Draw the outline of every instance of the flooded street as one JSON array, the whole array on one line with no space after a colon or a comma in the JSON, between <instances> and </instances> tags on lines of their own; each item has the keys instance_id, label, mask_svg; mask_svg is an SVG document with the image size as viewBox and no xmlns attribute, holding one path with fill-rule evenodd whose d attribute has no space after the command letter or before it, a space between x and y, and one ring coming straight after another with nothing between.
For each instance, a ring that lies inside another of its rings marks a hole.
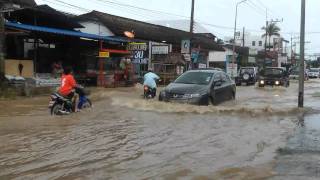
<instances>
[{"instance_id":1,"label":"flooded street","mask_svg":"<svg viewBox=\"0 0 320 180\"><path fill-rule=\"evenodd\" d=\"M320 107L320 80L310 80L306 85L306 108L302 110L297 109L297 95L298 86L297 82L292 82L290 88L258 88L251 86L238 87L236 101L227 102L218 106L201 107L189 105L165 103L154 100L148 101L141 99L142 88L138 86L131 88L99 90L92 94L94 105L93 109L62 117L50 117L47 107L49 97L38 97L27 99L9 101L5 100L0 101L0 179L264 179L268 178L283 179L290 179L295 175L303 175L308 178L319 178L320 166L318 162L320 149L319 140L313 137L319 137L320 129L318 111ZM306 159L312 159L312 163L306 163L311 167L305 175ZM302 163L293 170L294 164Z\"/></svg>"}]
</instances>

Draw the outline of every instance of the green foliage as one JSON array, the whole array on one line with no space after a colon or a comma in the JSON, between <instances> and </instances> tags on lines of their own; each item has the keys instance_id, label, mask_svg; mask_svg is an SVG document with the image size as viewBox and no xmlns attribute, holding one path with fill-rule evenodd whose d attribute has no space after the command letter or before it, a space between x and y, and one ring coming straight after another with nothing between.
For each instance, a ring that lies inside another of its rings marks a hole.
<instances>
[{"instance_id":1,"label":"green foliage","mask_svg":"<svg viewBox=\"0 0 320 180\"><path fill-rule=\"evenodd\" d=\"M276 36L280 36L280 31L281 29L275 24L277 23L272 23L268 25L266 29L266 27L262 27L262 31L263 29L266 33L263 34L262 37L269 36L267 37Z\"/></svg>"}]
</instances>

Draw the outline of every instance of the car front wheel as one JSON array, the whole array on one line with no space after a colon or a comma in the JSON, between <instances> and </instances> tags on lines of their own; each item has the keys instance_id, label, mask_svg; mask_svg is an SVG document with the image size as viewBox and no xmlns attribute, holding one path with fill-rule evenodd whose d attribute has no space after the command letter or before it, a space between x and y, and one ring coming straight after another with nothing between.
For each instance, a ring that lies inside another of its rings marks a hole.
<instances>
[{"instance_id":1,"label":"car front wheel","mask_svg":"<svg viewBox=\"0 0 320 180\"><path fill-rule=\"evenodd\" d=\"M215 101L213 97L208 97L208 105L215 106Z\"/></svg>"}]
</instances>

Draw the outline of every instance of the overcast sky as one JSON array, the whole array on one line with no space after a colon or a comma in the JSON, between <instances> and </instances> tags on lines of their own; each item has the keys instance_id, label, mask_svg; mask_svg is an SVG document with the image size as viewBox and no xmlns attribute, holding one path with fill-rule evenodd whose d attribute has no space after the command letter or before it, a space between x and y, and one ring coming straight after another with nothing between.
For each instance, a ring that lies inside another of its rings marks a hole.
<instances>
[{"instance_id":1,"label":"overcast sky","mask_svg":"<svg viewBox=\"0 0 320 180\"><path fill-rule=\"evenodd\" d=\"M80 14L85 13L91 10L96 10L116 15L144 21L161 20L186 19L190 16L191 0L35 0L39 4L47 4L57 9L76 14ZM269 20L274 19L283 19L283 22L278 24L281 28L282 35L289 40L292 32L294 37L299 35L300 25L300 10L301 0L248 0L248 2L244 3L239 6L238 21L238 29L244 27L252 34L261 35L261 27L265 25L266 15L266 7L268 11ZM235 4L241 0L195 0L195 20L204 26L210 31L218 37L222 39L226 36L231 36L233 31L235 10ZM306 29L308 33L306 37L306 41L311 41L311 43L306 45L306 49L307 53L320 53L320 10L320 0L307 0ZM128 4L125 6L113 3ZM143 9L134 8L129 6L135 6ZM167 12L167 14L160 12ZM63 3L68 3L69 5Z\"/></svg>"}]
</instances>

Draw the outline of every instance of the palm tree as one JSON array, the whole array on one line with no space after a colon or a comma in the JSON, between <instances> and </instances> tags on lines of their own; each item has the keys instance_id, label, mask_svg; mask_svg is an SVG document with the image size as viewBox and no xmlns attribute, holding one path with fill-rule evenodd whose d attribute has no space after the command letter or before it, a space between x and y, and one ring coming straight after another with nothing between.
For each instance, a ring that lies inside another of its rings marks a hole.
<instances>
[{"instance_id":1,"label":"palm tree","mask_svg":"<svg viewBox=\"0 0 320 180\"><path fill-rule=\"evenodd\" d=\"M277 23L272 23L268 25L266 29L266 27L262 27L262 31L263 29L266 33L265 32L262 36L263 38L267 36L269 39L269 51L270 49L271 37L274 36L278 36L279 38L280 34L281 33L279 33L281 29L275 24Z\"/></svg>"}]
</instances>

